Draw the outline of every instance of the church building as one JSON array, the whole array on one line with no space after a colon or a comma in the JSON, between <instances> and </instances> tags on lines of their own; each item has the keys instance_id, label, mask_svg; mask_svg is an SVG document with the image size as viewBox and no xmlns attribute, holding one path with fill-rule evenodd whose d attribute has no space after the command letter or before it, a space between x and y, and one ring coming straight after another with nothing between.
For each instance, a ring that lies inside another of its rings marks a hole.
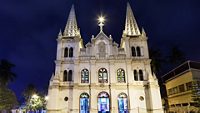
<instances>
[{"instance_id":1,"label":"church building","mask_svg":"<svg viewBox=\"0 0 200 113\"><path fill-rule=\"evenodd\" d=\"M138 26L129 3L127 5L125 27L122 35L120 44L114 43L112 36L105 34L103 28L105 21L104 17L100 17L98 24L100 28L99 32L96 36L92 36L91 41L84 45L76 19L76 16L74 6L71 8L65 30L60 32L57 39L57 54L55 62L55 72L52 76L49 83L48 95L49 99L47 103L47 112L50 113L163 113L162 105L161 101L160 90L156 76L152 72L150 65L151 59L149 59L149 54L148 50L147 37L144 29L140 30Z\"/></svg>"}]
</instances>

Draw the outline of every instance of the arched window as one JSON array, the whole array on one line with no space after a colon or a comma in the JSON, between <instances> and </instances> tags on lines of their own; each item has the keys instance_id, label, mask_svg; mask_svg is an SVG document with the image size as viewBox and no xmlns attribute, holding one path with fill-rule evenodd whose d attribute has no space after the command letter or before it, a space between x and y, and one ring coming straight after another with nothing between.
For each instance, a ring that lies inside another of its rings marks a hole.
<instances>
[{"instance_id":1,"label":"arched window","mask_svg":"<svg viewBox=\"0 0 200 113\"><path fill-rule=\"evenodd\" d=\"M102 69L99 69L98 73L99 79L99 83L108 83L108 74L106 69L104 68L100 68Z\"/></svg>"},{"instance_id":2,"label":"arched window","mask_svg":"<svg viewBox=\"0 0 200 113\"><path fill-rule=\"evenodd\" d=\"M125 93L121 93L120 95L119 93L118 100L118 109L119 113L128 113L128 102L127 95Z\"/></svg>"},{"instance_id":3,"label":"arched window","mask_svg":"<svg viewBox=\"0 0 200 113\"><path fill-rule=\"evenodd\" d=\"M106 92L101 92L100 94L99 92L98 99L98 113L110 113L110 107L109 98L109 94Z\"/></svg>"},{"instance_id":4,"label":"arched window","mask_svg":"<svg viewBox=\"0 0 200 113\"><path fill-rule=\"evenodd\" d=\"M68 75L68 81L72 81L72 70L69 70Z\"/></svg>"},{"instance_id":5,"label":"arched window","mask_svg":"<svg viewBox=\"0 0 200 113\"><path fill-rule=\"evenodd\" d=\"M68 79L68 74L66 70L65 70L63 74L63 81L67 81Z\"/></svg>"},{"instance_id":6,"label":"arched window","mask_svg":"<svg viewBox=\"0 0 200 113\"><path fill-rule=\"evenodd\" d=\"M69 50L69 57L73 57L73 49L72 46Z\"/></svg>"},{"instance_id":7,"label":"arched window","mask_svg":"<svg viewBox=\"0 0 200 113\"><path fill-rule=\"evenodd\" d=\"M139 80L138 75L138 74L137 70L134 70L134 80L137 81Z\"/></svg>"},{"instance_id":8,"label":"arched window","mask_svg":"<svg viewBox=\"0 0 200 113\"><path fill-rule=\"evenodd\" d=\"M68 48L67 46L64 50L64 57L68 57Z\"/></svg>"},{"instance_id":9,"label":"arched window","mask_svg":"<svg viewBox=\"0 0 200 113\"><path fill-rule=\"evenodd\" d=\"M143 71L141 70L139 70L139 75L140 81L143 81L144 80Z\"/></svg>"},{"instance_id":10,"label":"arched window","mask_svg":"<svg viewBox=\"0 0 200 113\"><path fill-rule=\"evenodd\" d=\"M117 72L117 81L120 83L125 83L126 82L125 79L125 71L122 69L118 69Z\"/></svg>"},{"instance_id":11,"label":"arched window","mask_svg":"<svg viewBox=\"0 0 200 113\"><path fill-rule=\"evenodd\" d=\"M131 47L132 56L135 57L136 56L136 52L135 47Z\"/></svg>"},{"instance_id":12,"label":"arched window","mask_svg":"<svg viewBox=\"0 0 200 113\"><path fill-rule=\"evenodd\" d=\"M89 113L89 95L86 93L82 93L80 96L80 113Z\"/></svg>"},{"instance_id":13,"label":"arched window","mask_svg":"<svg viewBox=\"0 0 200 113\"><path fill-rule=\"evenodd\" d=\"M89 83L89 71L87 69L83 69L81 72L81 83Z\"/></svg>"},{"instance_id":14,"label":"arched window","mask_svg":"<svg viewBox=\"0 0 200 113\"><path fill-rule=\"evenodd\" d=\"M138 47L136 48L137 54L137 56L141 56L141 51L140 47Z\"/></svg>"}]
</instances>

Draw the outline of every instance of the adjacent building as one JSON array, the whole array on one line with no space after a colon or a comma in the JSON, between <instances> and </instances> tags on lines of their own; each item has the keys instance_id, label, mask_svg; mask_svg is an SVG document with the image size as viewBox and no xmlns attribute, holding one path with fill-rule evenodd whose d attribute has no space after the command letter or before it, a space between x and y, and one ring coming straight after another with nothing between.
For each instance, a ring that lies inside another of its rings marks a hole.
<instances>
[{"instance_id":1,"label":"adjacent building","mask_svg":"<svg viewBox=\"0 0 200 113\"><path fill-rule=\"evenodd\" d=\"M167 99L169 107L169 110L167 110L171 113L198 113L199 108L194 100L195 97L200 98L200 92L198 95L198 89L200 89L200 62L188 61L184 63L163 76L164 81L165 79L165 84L167 92Z\"/></svg>"},{"instance_id":2,"label":"adjacent building","mask_svg":"<svg viewBox=\"0 0 200 113\"><path fill-rule=\"evenodd\" d=\"M55 74L52 75L49 85L48 95L49 99L47 105L47 112L50 113L163 113L159 86L155 75L153 74L151 69L147 41L147 37L143 28L141 32L137 24L131 8L130 4L127 4L125 28L121 40L120 45L113 41L113 36L104 34L103 28L105 19L102 17L99 18L99 25L100 29L97 35L91 37L91 41L84 45L76 19L75 8L72 6L64 32L60 31L57 40L57 56L55 62Z\"/></svg>"}]
</instances>

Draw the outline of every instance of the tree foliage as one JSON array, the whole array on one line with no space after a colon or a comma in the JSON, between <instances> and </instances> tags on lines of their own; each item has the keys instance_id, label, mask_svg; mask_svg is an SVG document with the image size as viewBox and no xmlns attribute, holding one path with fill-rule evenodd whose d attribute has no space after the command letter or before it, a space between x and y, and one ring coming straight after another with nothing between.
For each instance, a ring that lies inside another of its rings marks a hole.
<instances>
[{"instance_id":1,"label":"tree foliage","mask_svg":"<svg viewBox=\"0 0 200 113\"><path fill-rule=\"evenodd\" d=\"M16 78L16 74L12 72L12 68L16 66L15 65L6 60L1 60L0 63L0 86L4 86L8 85L9 82L12 81Z\"/></svg>"},{"instance_id":2,"label":"tree foliage","mask_svg":"<svg viewBox=\"0 0 200 113\"><path fill-rule=\"evenodd\" d=\"M36 87L32 84L28 84L28 85L23 92L23 94L22 94L26 102L28 102L32 96L33 95L37 93L37 91Z\"/></svg>"},{"instance_id":3,"label":"tree foliage","mask_svg":"<svg viewBox=\"0 0 200 113\"><path fill-rule=\"evenodd\" d=\"M18 105L17 99L15 93L8 89L9 88L4 87L0 87L0 111L3 110L9 110Z\"/></svg>"}]
</instances>

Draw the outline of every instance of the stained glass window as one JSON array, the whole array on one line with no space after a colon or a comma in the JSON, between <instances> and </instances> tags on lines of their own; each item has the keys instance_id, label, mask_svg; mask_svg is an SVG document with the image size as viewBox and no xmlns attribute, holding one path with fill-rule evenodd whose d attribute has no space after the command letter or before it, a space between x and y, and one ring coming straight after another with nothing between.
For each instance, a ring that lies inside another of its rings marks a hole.
<instances>
[{"instance_id":1,"label":"stained glass window","mask_svg":"<svg viewBox=\"0 0 200 113\"><path fill-rule=\"evenodd\" d=\"M117 81L120 83L125 83L126 82L125 79L125 71L122 69L118 69L117 72Z\"/></svg>"},{"instance_id":2,"label":"stained glass window","mask_svg":"<svg viewBox=\"0 0 200 113\"><path fill-rule=\"evenodd\" d=\"M99 68L98 74L99 78L98 76L99 80L99 83L108 83L108 74L106 69L105 68L101 68L100 70Z\"/></svg>"},{"instance_id":3,"label":"stained glass window","mask_svg":"<svg viewBox=\"0 0 200 113\"><path fill-rule=\"evenodd\" d=\"M109 101L109 97L108 93L105 92L101 92L98 96L98 113L110 113L110 106Z\"/></svg>"},{"instance_id":4,"label":"stained glass window","mask_svg":"<svg viewBox=\"0 0 200 113\"><path fill-rule=\"evenodd\" d=\"M118 100L118 107L119 113L128 113L128 102L127 95L125 93L121 93L120 95L119 93Z\"/></svg>"},{"instance_id":5,"label":"stained glass window","mask_svg":"<svg viewBox=\"0 0 200 113\"><path fill-rule=\"evenodd\" d=\"M80 96L80 113L89 113L89 95L86 93L82 93Z\"/></svg>"},{"instance_id":6,"label":"stained glass window","mask_svg":"<svg viewBox=\"0 0 200 113\"><path fill-rule=\"evenodd\" d=\"M81 72L81 83L89 83L89 71L87 69L83 69Z\"/></svg>"}]
</instances>

